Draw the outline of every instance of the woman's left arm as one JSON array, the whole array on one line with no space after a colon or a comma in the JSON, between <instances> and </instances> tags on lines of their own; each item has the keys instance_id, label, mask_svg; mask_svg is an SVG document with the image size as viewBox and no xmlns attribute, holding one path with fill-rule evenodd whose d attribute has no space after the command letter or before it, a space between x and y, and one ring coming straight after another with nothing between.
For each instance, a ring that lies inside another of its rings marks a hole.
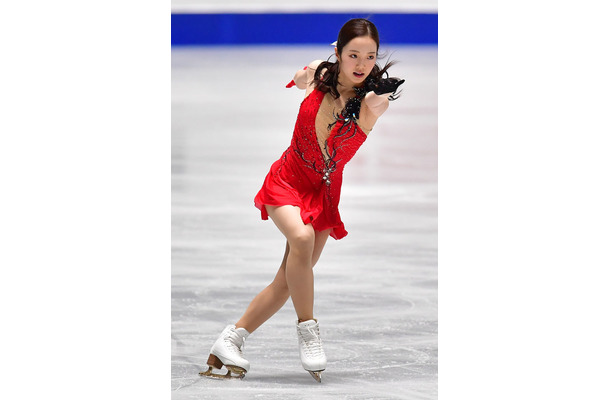
<instances>
[{"instance_id":1,"label":"woman's left arm","mask_svg":"<svg viewBox=\"0 0 610 400\"><path fill-rule=\"evenodd\" d=\"M368 88L369 91L362 101L362 106L360 114L360 122L370 131L377 120L388 108L390 99L395 94L397 89L405 81L397 78L387 78L371 84Z\"/></svg>"},{"instance_id":2,"label":"woman's left arm","mask_svg":"<svg viewBox=\"0 0 610 400\"><path fill-rule=\"evenodd\" d=\"M367 93L363 101L372 114L377 118L383 114L387 109L389 105L389 97L392 93L388 93L377 95L372 91Z\"/></svg>"},{"instance_id":3,"label":"woman's left arm","mask_svg":"<svg viewBox=\"0 0 610 400\"><path fill-rule=\"evenodd\" d=\"M369 88L370 92L365 97L363 101L374 116L378 117L384 113L387 109L389 104L389 97L394 94L400 85L404 83L404 79L392 77L393 78L382 79L371 84Z\"/></svg>"}]
</instances>

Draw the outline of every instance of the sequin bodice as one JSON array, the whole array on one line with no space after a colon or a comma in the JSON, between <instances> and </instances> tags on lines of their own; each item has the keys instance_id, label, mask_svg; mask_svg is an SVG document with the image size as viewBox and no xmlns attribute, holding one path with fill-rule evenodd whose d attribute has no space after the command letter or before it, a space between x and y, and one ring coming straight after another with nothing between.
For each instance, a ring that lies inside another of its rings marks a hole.
<instances>
[{"instance_id":1,"label":"sequin bodice","mask_svg":"<svg viewBox=\"0 0 610 400\"><path fill-rule=\"evenodd\" d=\"M318 190L322 189L322 184L332 189L340 189L342 174L346 163L354 156L356 152L368 137L357 123L355 118L346 118L335 120L330 131L320 127L319 118L320 107L325 95L322 91L314 90L305 98L300 107L290 147L286 151L282 157L290 164L290 174L284 177L294 184L298 182L298 186L309 186L313 189ZM318 119L318 129L316 129L316 119ZM292 182L296 178L296 182Z\"/></svg>"}]
</instances>

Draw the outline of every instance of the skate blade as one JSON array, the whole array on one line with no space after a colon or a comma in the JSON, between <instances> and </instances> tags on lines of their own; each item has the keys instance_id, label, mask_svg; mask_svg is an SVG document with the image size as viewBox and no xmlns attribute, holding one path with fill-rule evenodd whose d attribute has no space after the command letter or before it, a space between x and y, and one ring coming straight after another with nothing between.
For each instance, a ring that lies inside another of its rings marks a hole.
<instances>
[{"instance_id":1,"label":"skate blade","mask_svg":"<svg viewBox=\"0 0 610 400\"><path fill-rule=\"evenodd\" d=\"M199 372L199 375L214 379L242 379L245 377L246 371L240 367L232 366L227 366L227 374L217 373L213 373L213 367L209 366L208 370L204 372Z\"/></svg>"},{"instance_id":2,"label":"skate blade","mask_svg":"<svg viewBox=\"0 0 610 400\"><path fill-rule=\"evenodd\" d=\"M241 367L229 365L225 366L219 358L213 354L210 354L207 363L209 367L207 371L198 373L200 376L204 376L215 379L243 379L247 371ZM226 374L213 373L213 368L220 369L224 366L228 369Z\"/></svg>"},{"instance_id":3,"label":"skate blade","mask_svg":"<svg viewBox=\"0 0 610 400\"><path fill-rule=\"evenodd\" d=\"M321 377L322 371L308 371L311 375L317 382L321 383Z\"/></svg>"}]
</instances>

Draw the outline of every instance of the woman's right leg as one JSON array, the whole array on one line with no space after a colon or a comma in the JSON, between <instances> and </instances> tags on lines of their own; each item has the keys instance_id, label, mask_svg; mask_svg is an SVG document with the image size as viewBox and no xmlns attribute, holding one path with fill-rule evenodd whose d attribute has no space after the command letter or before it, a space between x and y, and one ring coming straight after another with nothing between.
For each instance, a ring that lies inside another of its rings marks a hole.
<instances>
[{"instance_id":1,"label":"woman's right leg","mask_svg":"<svg viewBox=\"0 0 610 400\"><path fill-rule=\"evenodd\" d=\"M285 303L290 295L286 278L286 266L287 260L290 250L290 243L287 241L285 253L280 267L272 283L264 289L254 298L241 318L236 324L237 328L243 327L251 333L277 312ZM325 231L315 232L314 246L310 262L312 269L318 261L329 235L330 229Z\"/></svg>"},{"instance_id":2,"label":"woman's right leg","mask_svg":"<svg viewBox=\"0 0 610 400\"><path fill-rule=\"evenodd\" d=\"M287 243L283 260L273 282L260 292L251 302L241 318L235 325L237 328L244 327L250 334L277 312L286 302L289 297L289 292L285 277L286 263L289 251L289 244Z\"/></svg>"}]
</instances>

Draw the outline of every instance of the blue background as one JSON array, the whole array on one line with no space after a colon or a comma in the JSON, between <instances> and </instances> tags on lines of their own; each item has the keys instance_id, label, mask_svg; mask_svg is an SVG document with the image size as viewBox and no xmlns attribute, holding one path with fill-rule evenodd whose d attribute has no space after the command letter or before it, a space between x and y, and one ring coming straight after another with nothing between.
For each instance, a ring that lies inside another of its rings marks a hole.
<instances>
[{"instance_id":1,"label":"blue background","mask_svg":"<svg viewBox=\"0 0 610 400\"><path fill-rule=\"evenodd\" d=\"M368 18L376 25L380 33L380 43L409 44L438 44L438 13L400 13L386 14L382 13L360 14L330 13L271 13L259 14L255 13L241 14L237 13L225 14L180 14L176 13L171 15L171 46L192 45L232 45L255 44L329 44L335 41L337 34L344 23L351 18Z\"/></svg>"}]
</instances>

